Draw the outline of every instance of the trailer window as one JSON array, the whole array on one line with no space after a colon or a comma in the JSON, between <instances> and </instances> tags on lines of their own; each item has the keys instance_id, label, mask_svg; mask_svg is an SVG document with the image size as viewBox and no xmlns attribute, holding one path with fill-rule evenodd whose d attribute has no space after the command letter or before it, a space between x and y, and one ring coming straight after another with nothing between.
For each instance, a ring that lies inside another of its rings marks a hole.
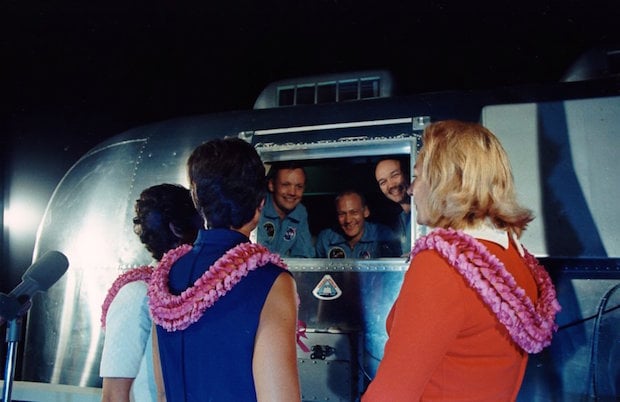
<instances>
[{"instance_id":1,"label":"trailer window","mask_svg":"<svg viewBox=\"0 0 620 402\"><path fill-rule=\"evenodd\" d=\"M259 130L251 132L241 132L240 137L250 141L256 147L268 171L277 163L292 163L303 167L306 173L306 184L301 203L306 207L308 214L308 226L315 244L322 230L331 229L342 232L344 223L337 219L335 199L340 192L346 190L355 190L365 197L369 211L367 221L393 229L399 245L397 253L383 252L357 254L353 252L344 259L354 262L336 262L336 258L325 259L321 256L320 260L313 263L304 258L299 263L303 268L315 270L334 269L334 264L345 269L359 269L368 265L375 269L390 269L388 260L398 260L395 264L399 270L404 266L413 240L424 231L415 224L414 211L405 217L410 221L400 225L403 210L399 204L387 198L380 189L375 176L375 168L378 162L384 159L397 159L400 163L407 184L411 182L411 171L420 143L421 133L430 120L427 116L349 122ZM390 235L382 229L375 239ZM295 268L296 261L291 265L289 260L289 267ZM381 245L381 250L387 249Z\"/></svg>"}]
</instances>

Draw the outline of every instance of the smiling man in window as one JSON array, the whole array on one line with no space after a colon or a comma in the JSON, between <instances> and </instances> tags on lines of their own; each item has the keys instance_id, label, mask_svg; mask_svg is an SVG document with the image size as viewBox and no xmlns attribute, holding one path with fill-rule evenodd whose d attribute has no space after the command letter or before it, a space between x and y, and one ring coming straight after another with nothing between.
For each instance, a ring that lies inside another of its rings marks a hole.
<instances>
[{"instance_id":1,"label":"smiling man in window","mask_svg":"<svg viewBox=\"0 0 620 402\"><path fill-rule=\"evenodd\" d=\"M306 175L302 166L292 162L280 164L274 164L271 168L268 175L268 192L257 230L257 242L267 247L270 251L278 253L285 257L314 257L314 248L308 224L308 215L305 207L301 202L305 188L306 180Z\"/></svg>"},{"instance_id":2,"label":"smiling man in window","mask_svg":"<svg viewBox=\"0 0 620 402\"><path fill-rule=\"evenodd\" d=\"M375 177L382 192L387 198L400 206L402 210L398 217L398 222L394 229L400 238L402 254L408 254L411 248L411 200L407 192L409 185L408 177L403 170L401 161L397 159L383 159L377 163L375 170Z\"/></svg>"}]
</instances>

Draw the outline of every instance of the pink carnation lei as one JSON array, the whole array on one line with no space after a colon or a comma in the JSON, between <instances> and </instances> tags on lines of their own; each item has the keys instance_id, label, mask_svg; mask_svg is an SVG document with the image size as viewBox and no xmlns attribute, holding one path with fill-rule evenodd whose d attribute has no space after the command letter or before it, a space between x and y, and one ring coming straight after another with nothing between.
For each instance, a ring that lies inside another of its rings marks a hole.
<instances>
[{"instance_id":1,"label":"pink carnation lei","mask_svg":"<svg viewBox=\"0 0 620 402\"><path fill-rule=\"evenodd\" d=\"M122 287L131 282L139 280L142 280L148 283L153 272L153 268L150 266L141 266L141 267L133 269L120 275L112 284L102 305L102 312L100 320L102 328L105 328L106 324L106 316L111 303Z\"/></svg>"},{"instance_id":2,"label":"pink carnation lei","mask_svg":"<svg viewBox=\"0 0 620 402\"><path fill-rule=\"evenodd\" d=\"M537 353L551 343L552 335L557 329L554 318L561 308L556 296L555 289L546 270L540 265L534 256L524 249L524 258L531 271L539 290L539 298L535 305L497 257L491 254L483 244L474 238L460 231L438 228L416 241L411 257L424 250L431 249L437 252L453 266L480 295L483 300L506 328L514 341L524 350L529 353Z\"/></svg>"},{"instance_id":3,"label":"pink carnation lei","mask_svg":"<svg viewBox=\"0 0 620 402\"><path fill-rule=\"evenodd\" d=\"M229 250L208 269L194 284L179 295L174 295L170 293L168 285L169 272L173 264L181 257L190 251L192 247L188 245L183 245L165 254L152 276L148 289L150 311L154 322L168 331L182 330L199 320L206 310L229 291L251 271L259 267L272 263L283 268L288 268L279 255L270 253L266 248L257 244L243 243Z\"/></svg>"}]
</instances>

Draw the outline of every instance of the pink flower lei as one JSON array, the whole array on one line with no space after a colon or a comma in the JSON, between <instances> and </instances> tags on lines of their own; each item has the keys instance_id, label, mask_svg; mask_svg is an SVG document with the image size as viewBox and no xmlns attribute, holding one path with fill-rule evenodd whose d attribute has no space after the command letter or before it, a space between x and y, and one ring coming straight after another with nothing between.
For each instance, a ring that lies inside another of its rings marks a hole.
<instances>
[{"instance_id":1,"label":"pink flower lei","mask_svg":"<svg viewBox=\"0 0 620 402\"><path fill-rule=\"evenodd\" d=\"M251 271L259 267L272 263L283 268L288 268L279 255L270 253L266 248L257 244L243 243L229 250L208 269L194 284L179 295L174 295L169 292L168 283L169 273L172 266L178 259L189 252L193 248L189 245L183 245L165 254L152 276L147 292L149 299L149 306L154 322L170 332L185 329L200 319L204 312L229 291Z\"/></svg>"},{"instance_id":2,"label":"pink flower lei","mask_svg":"<svg viewBox=\"0 0 620 402\"><path fill-rule=\"evenodd\" d=\"M148 283L153 272L153 267L149 266L142 266L137 268L136 268L122 274L115 280L108 291L107 295L103 302L101 318L100 319L102 328L105 328L106 324L106 316L111 303L122 287L131 282L142 280Z\"/></svg>"},{"instance_id":3,"label":"pink flower lei","mask_svg":"<svg viewBox=\"0 0 620 402\"><path fill-rule=\"evenodd\" d=\"M435 250L444 258L465 278L469 285L479 293L483 300L506 328L514 341L524 350L529 353L537 353L550 344L553 332L557 331L555 316L562 309L556 297L555 289L547 272L538 262L536 258L524 249L524 257L538 286L539 298L535 305L497 257L491 254L483 244L474 238L460 231L438 228L417 241L412 252L412 259L417 253L428 249Z\"/></svg>"}]
</instances>

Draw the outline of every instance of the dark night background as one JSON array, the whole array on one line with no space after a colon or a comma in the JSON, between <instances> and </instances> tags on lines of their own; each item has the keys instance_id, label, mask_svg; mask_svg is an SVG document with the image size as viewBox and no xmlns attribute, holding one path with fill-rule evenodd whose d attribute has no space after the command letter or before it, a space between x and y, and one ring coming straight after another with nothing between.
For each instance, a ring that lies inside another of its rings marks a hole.
<instances>
[{"instance_id":1,"label":"dark night background","mask_svg":"<svg viewBox=\"0 0 620 402\"><path fill-rule=\"evenodd\" d=\"M298 76L369 69L388 69L394 73L401 93L478 89L559 81L572 62L590 47L620 43L620 1L454 1L355 1L349 0L184 2L162 1L140 2L62 1L57 2L4 0L0 5L0 68L2 105L2 199L5 210L20 203L29 214L3 231L0 273L0 291L9 291L19 280L20 273L30 265L38 222L56 184L79 157L101 141L135 126L175 117L251 108L257 95L269 82Z\"/></svg>"}]
</instances>

